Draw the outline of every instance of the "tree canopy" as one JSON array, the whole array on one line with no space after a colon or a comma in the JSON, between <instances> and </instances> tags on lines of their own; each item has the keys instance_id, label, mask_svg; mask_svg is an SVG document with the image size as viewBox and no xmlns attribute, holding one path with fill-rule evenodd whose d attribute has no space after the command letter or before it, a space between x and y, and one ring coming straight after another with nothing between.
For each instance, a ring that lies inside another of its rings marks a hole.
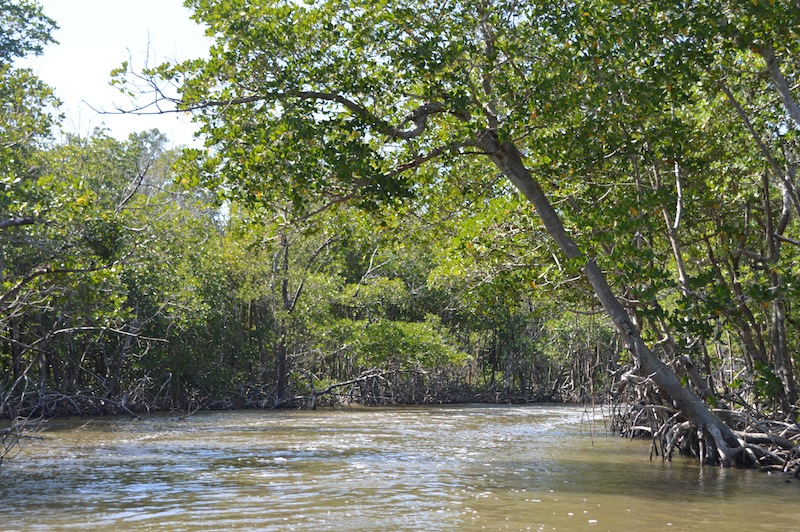
<instances>
[{"instance_id":1,"label":"tree canopy","mask_svg":"<svg viewBox=\"0 0 800 532\"><path fill-rule=\"evenodd\" d=\"M0 5L0 65L6 65L12 63L14 59L24 57L30 54L41 54L45 45L55 42L51 34L57 27L54 21L45 15L41 6L34 0L1 0Z\"/></svg>"}]
</instances>

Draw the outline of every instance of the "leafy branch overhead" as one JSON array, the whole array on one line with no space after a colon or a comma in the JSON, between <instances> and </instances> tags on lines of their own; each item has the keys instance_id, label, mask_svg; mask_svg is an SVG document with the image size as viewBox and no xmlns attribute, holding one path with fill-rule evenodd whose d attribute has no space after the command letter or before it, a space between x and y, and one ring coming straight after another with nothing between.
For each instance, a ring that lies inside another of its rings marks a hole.
<instances>
[{"instance_id":1,"label":"leafy branch overhead","mask_svg":"<svg viewBox=\"0 0 800 532\"><path fill-rule=\"evenodd\" d=\"M0 0L0 67L10 64L17 58L21 58L31 54L40 55L47 44L56 42L51 33L57 28L55 21L45 15L41 6L35 0Z\"/></svg>"}]
</instances>

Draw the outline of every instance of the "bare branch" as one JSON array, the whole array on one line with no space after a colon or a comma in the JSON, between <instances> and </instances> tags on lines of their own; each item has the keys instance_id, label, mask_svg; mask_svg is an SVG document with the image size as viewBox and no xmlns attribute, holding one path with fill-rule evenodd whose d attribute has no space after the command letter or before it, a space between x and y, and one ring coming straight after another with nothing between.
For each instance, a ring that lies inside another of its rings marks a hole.
<instances>
[{"instance_id":1,"label":"bare branch","mask_svg":"<svg viewBox=\"0 0 800 532\"><path fill-rule=\"evenodd\" d=\"M118 214L122 211L124 207L137 191L141 185L150 169L155 161L155 154L151 153L143 169L139 169L137 175L129 185L127 190L117 206L115 210Z\"/></svg>"},{"instance_id":2,"label":"bare branch","mask_svg":"<svg viewBox=\"0 0 800 532\"><path fill-rule=\"evenodd\" d=\"M169 343L169 340L163 338L149 337L143 336L137 333L130 332L110 327L92 327L87 326L83 327L72 327L56 330L50 333L51 337L56 335L77 332L97 331L102 332L108 331L122 336L126 336L146 341L152 341L156 342Z\"/></svg>"}]
</instances>

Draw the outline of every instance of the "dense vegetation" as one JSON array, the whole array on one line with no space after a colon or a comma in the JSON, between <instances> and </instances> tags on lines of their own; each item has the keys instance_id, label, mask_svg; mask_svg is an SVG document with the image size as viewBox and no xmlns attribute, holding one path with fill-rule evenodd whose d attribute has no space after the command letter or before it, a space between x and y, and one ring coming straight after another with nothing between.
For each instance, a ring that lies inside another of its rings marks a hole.
<instances>
[{"instance_id":1,"label":"dense vegetation","mask_svg":"<svg viewBox=\"0 0 800 532\"><path fill-rule=\"evenodd\" d=\"M384 2L187 1L216 42L208 58L131 73L125 64L114 79L123 90L151 90L148 100L195 112L206 148L177 151L155 130L116 141L105 132L53 142L58 104L48 88L13 61L47 43L52 23L33 2L1 0L3 25L18 30L1 41L0 217L0 416L137 411L155 408L273 407L348 400L373 404L475 400L621 400L638 406L620 411L619 430L651 432L665 455L676 445L713 463L771 461L740 431L781 432L780 450L796 450L798 334L798 196L795 189L800 111L795 101L800 10L793 2L647 2L634 5L597 0L530 5L518 1L418 2L395 8ZM179 87L176 99L161 90L171 82Z\"/></svg>"}]
</instances>

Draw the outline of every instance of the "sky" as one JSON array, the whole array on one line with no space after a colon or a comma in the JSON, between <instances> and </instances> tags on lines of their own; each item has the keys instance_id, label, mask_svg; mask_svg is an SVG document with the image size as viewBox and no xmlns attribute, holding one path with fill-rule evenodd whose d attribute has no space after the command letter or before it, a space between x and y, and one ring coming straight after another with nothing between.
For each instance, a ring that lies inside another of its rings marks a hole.
<instances>
[{"instance_id":1,"label":"sky","mask_svg":"<svg viewBox=\"0 0 800 532\"><path fill-rule=\"evenodd\" d=\"M16 65L30 68L52 87L63 103L62 111L66 116L63 128L66 132L86 135L97 127L106 127L115 138L124 139L132 133L158 127L175 145L193 145L192 134L196 128L185 114L171 114L155 116L109 115L96 113L92 108L113 111L115 106L124 107L130 100L109 84L111 71L127 60L140 69L148 61L151 66L168 59L179 60L205 56L211 42L203 33L203 28L190 19L190 11L183 6L182 0L39 0L46 14L57 22L59 29L53 34L59 44L49 45L42 56L27 58Z\"/></svg>"}]
</instances>

